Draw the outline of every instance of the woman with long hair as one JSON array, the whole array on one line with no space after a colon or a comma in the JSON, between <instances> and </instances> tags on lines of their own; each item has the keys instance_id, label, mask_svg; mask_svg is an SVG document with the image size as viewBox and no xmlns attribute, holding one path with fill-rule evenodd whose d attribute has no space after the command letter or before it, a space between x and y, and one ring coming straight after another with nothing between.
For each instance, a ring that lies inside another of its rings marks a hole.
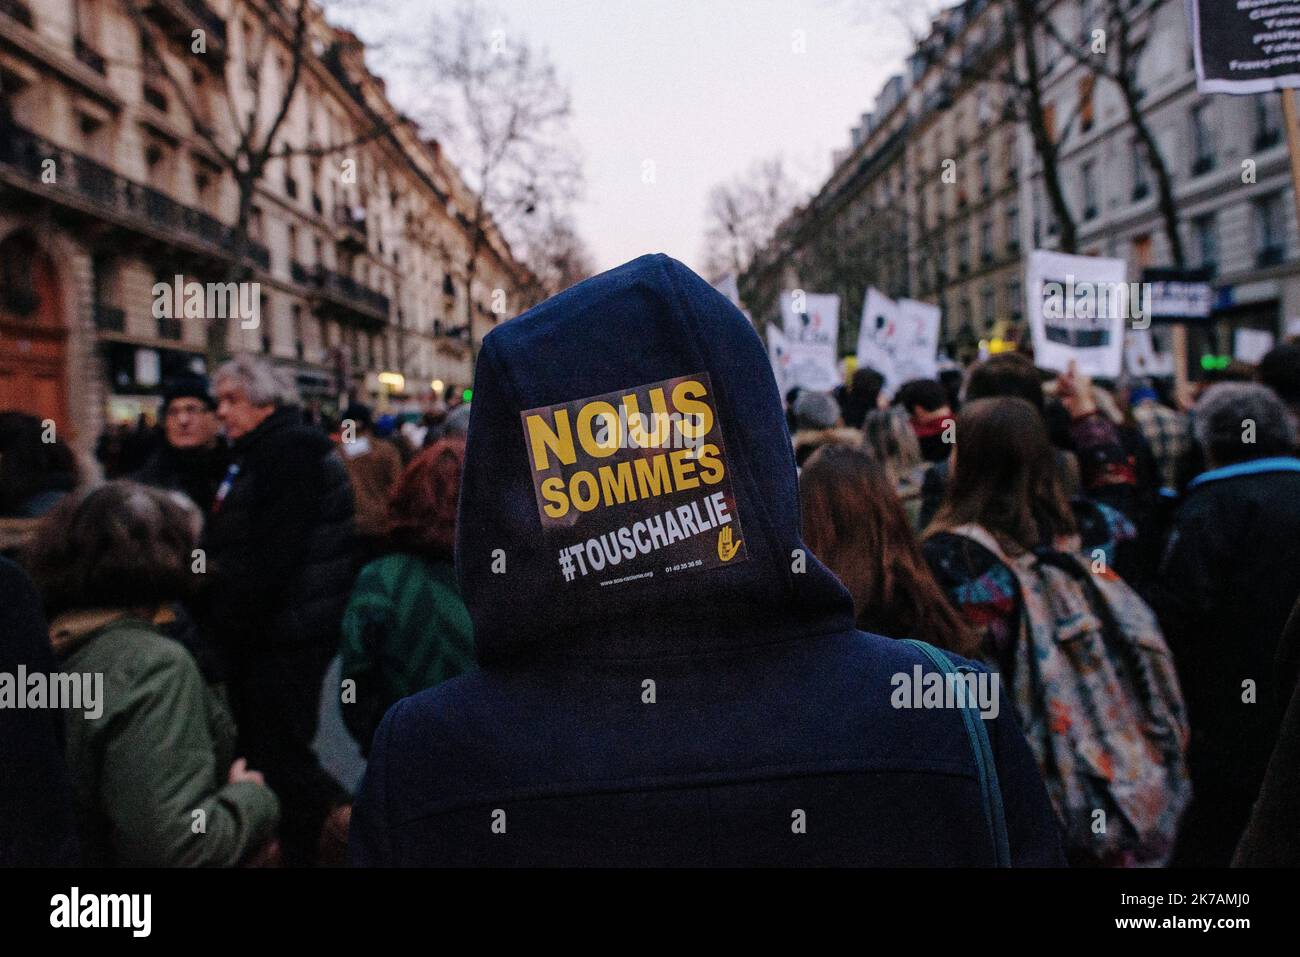
<instances>
[{"instance_id":1,"label":"woman with long hair","mask_svg":"<svg viewBox=\"0 0 1300 957\"><path fill-rule=\"evenodd\" d=\"M983 656L1010 677L1020 625L1021 603L1015 575L994 553L957 530L975 525L990 534L1005 554L1013 557L1040 547L1098 549L1113 569L1116 544L1135 535L1131 524L1116 510L1086 499L1071 500L1065 493L1056 455L1040 412L1024 398L980 399L966 404L957 419L956 440L946 497L924 535L922 551L939 584L978 636Z\"/></svg>"},{"instance_id":2,"label":"woman with long hair","mask_svg":"<svg viewBox=\"0 0 1300 957\"><path fill-rule=\"evenodd\" d=\"M885 467L858 450L843 446L826 446L806 463L799 478L804 541L817 557L841 579L853 598L859 629L896 638L916 638L969 657L979 648L976 637L946 600L927 567L909 521Z\"/></svg>"},{"instance_id":3,"label":"woman with long hair","mask_svg":"<svg viewBox=\"0 0 1300 957\"><path fill-rule=\"evenodd\" d=\"M387 532L382 556L367 564L357 577L343 620L341 653L342 679L355 682L355 700L342 704L342 719L367 756L376 730L387 709L400 699L449 679L474 666L472 624L458 591L453 560L458 499L465 452L465 437L455 434L438 440L410 461L389 496Z\"/></svg>"}]
</instances>

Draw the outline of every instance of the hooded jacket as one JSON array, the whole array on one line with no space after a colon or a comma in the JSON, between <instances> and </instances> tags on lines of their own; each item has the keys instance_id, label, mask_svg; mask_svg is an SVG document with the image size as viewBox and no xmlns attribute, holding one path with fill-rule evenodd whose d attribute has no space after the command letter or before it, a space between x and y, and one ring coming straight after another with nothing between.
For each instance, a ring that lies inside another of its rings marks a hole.
<instances>
[{"instance_id":1,"label":"hooded jacket","mask_svg":"<svg viewBox=\"0 0 1300 957\"><path fill-rule=\"evenodd\" d=\"M142 619L133 619L123 610L86 610L66 613L51 623L50 638L61 673L102 676L101 712L88 720L82 710L64 710L67 759L76 801L85 864L97 866L233 866L248 859L274 837L279 817L278 797L266 786L249 780L228 782L228 772L235 755L235 727L221 699L206 686L189 652ZM195 832L195 811L202 811L203 830Z\"/></svg>"},{"instance_id":2,"label":"hooded jacket","mask_svg":"<svg viewBox=\"0 0 1300 957\"><path fill-rule=\"evenodd\" d=\"M472 617L481 668L393 705L376 733L372 756L352 820L351 857L356 865L510 865L989 864L994 857L962 715L953 709L895 708L893 676L932 671L919 649L856 631L847 590L800 543L795 459L763 344L738 310L686 267L662 255L644 257L571 288L487 335L479 357L459 515L457 562L461 591ZM1061 863L1053 812L1006 700L989 727L1006 810L1013 864ZM649 420L635 429L630 408L669 416L663 436ZM612 423L623 409L630 425L615 443L592 422ZM683 451L672 443L682 433L697 444Z\"/></svg>"}]
</instances>

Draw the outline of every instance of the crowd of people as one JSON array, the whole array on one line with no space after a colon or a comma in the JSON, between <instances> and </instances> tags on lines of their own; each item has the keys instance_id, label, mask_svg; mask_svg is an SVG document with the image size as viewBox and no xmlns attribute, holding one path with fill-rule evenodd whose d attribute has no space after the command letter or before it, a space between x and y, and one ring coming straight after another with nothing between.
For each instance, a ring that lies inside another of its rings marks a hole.
<instances>
[{"instance_id":1,"label":"crowd of people","mask_svg":"<svg viewBox=\"0 0 1300 957\"><path fill-rule=\"evenodd\" d=\"M167 384L153 442L118 433L100 442L102 480L31 416L0 412L0 672L102 674L104 714L0 709L1 760L0 861L7 864L329 866L391 864L665 863L1147 865L1300 864L1295 828L1300 770L1300 343L1280 344L1255 367L1233 366L1181 396L1159 381L1094 382L1072 369L1050 374L1021 353L996 354L957 374L905 383L890 396L878 371L862 367L835 393L794 390L782 405L760 342L742 315L680 263L648 256L567 291L487 337L469 405L401 423L354 403L334 423L306 413L278 369L251 356ZM711 378L745 559L729 566L569 596L539 531L519 416L528 410L703 371ZM933 646L968 675L998 677L1002 706L986 716L987 770L953 714L891 704L896 677L937 666L906 638ZM313 749L326 669L340 656L339 711L370 765L358 796L330 776ZM632 330L647 349L628 353Z\"/></svg>"}]
</instances>

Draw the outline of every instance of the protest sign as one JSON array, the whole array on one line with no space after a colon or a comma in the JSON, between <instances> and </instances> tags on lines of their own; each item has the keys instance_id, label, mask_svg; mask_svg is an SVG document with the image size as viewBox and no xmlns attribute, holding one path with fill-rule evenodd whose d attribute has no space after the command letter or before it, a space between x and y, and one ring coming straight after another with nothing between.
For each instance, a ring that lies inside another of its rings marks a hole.
<instances>
[{"instance_id":1,"label":"protest sign","mask_svg":"<svg viewBox=\"0 0 1300 957\"><path fill-rule=\"evenodd\" d=\"M1242 327L1234 330L1234 358L1246 363L1257 364L1275 345L1275 336L1270 331Z\"/></svg>"},{"instance_id":2,"label":"protest sign","mask_svg":"<svg viewBox=\"0 0 1300 957\"><path fill-rule=\"evenodd\" d=\"M1030 255L1027 267L1026 302L1037 366L1056 371L1066 371L1072 360L1083 375L1114 378L1122 371L1125 326L1140 297L1136 288L1125 281L1126 267L1123 260L1080 256L1035 250Z\"/></svg>"},{"instance_id":3,"label":"protest sign","mask_svg":"<svg viewBox=\"0 0 1300 957\"><path fill-rule=\"evenodd\" d=\"M1175 366L1173 353L1157 351L1151 329L1134 329L1126 331L1124 357L1126 370L1130 375L1142 377L1168 377L1173 375Z\"/></svg>"},{"instance_id":4,"label":"protest sign","mask_svg":"<svg viewBox=\"0 0 1300 957\"><path fill-rule=\"evenodd\" d=\"M557 587L587 592L743 562L749 558L731 480L731 470L709 375L701 372L521 412L521 421L543 537L555 550Z\"/></svg>"},{"instance_id":5,"label":"protest sign","mask_svg":"<svg viewBox=\"0 0 1300 957\"><path fill-rule=\"evenodd\" d=\"M869 366L884 376L884 392L892 395L902 384L915 379L936 377L938 372L937 353L941 314L938 306L907 299L894 302L872 287L865 298L858 340L858 366Z\"/></svg>"},{"instance_id":6,"label":"protest sign","mask_svg":"<svg viewBox=\"0 0 1300 957\"><path fill-rule=\"evenodd\" d=\"M1198 91L1202 93L1252 94L1300 86L1300 38L1296 3L1283 0L1186 0L1192 39Z\"/></svg>"},{"instance_id":7,"label":"protest sign","mask_svg":"<svg viewBox=\"0 0 1300 957\"><path fill-rule=\"evenodd\" d=\"M832 294L811 294L798 290L781 294L781 311L790 378L786 387L798 387L816 391L828 391L840 385L837 358L839 296Z\"/></svg>"},{"instance_id":8,"label":"protest sign","mask_svg":"<svg viewBox=\"0 0 1300 957\"><path fill-rule=\"evenodd\" d=\"M783 398L791 386L790 381L790 359L788 347L784 334L774 323L769 323L766 329L767 342L769 358L779 393Z\"/></svg>"}]
</instances>

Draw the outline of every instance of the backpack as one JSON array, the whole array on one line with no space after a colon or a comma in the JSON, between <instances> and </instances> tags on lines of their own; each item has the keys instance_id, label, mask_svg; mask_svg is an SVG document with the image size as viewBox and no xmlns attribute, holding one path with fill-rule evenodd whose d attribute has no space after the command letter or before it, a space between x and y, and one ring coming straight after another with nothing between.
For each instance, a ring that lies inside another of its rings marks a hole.
<instances>
[{"instance_id":1,"label":"backpack","mask_svg":"<svg viewBox=\"0 0 1300 957\"><path fill-rule=\"evenodd\" d=\"M1108 570L1096 574L1078 551L1078 538L1064 540L1057 549L1043 548L1010 558L988 530L969 524L952 531L990 550L1013 574L1019 586L1022 610L1012 693L1017 714L1063 828L1067 851L1072 861L1111 866L1162 866L1172 854L1179 821L1192 795L1185 757L1190 732L1172 658L1153 612L1129 586Z\"/></svg>"}]
</instances>

